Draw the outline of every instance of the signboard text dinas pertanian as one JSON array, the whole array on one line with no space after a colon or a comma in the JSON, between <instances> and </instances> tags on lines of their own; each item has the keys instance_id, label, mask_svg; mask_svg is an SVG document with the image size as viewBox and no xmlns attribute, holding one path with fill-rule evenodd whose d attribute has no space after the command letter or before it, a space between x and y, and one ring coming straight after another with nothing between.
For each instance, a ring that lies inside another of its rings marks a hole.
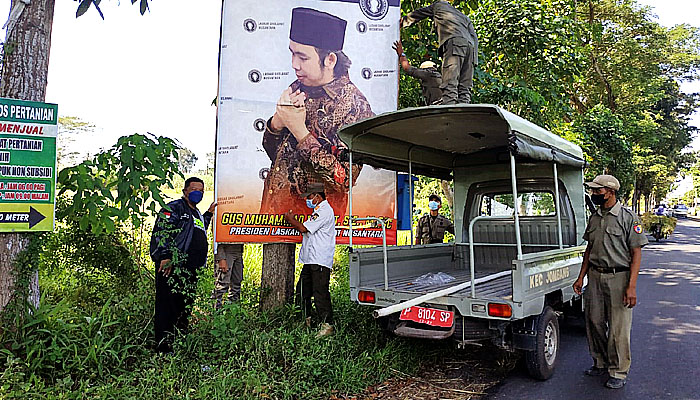
<instances>
[{"instance_id":1,"label":"signboard text dinas pertanian","mask_svg":"<svg viewBox=\"0 0 700 400\"><path fill-rule=\"evenodd\" d=\"M56 145L58 116L57 105L45 103L0 98L0 232L39 231L51 231L54 226L54 213L56 166Z\"/></svg>"}]
</instances>

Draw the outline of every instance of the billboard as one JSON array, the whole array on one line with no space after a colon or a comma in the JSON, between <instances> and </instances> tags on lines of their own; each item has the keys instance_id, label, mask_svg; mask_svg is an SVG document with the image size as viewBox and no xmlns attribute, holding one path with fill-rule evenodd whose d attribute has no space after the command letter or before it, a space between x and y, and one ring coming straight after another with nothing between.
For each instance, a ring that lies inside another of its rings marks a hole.
<instances>
[{"instance_id":1,"label":"billboard","mask_svg":"<svg viewBox=\"0 0 700 400\"><path fill-rule=\"evenodd\" d=\"M350 171L346 145L338 137L337 132L341 127L381 113L396 110L398 91L398 71L395 53L390 46L399 38L399 0L229 0L224 2L220 51L216 167L216 188L217 208L215 238L217 242L301 242L301 235L284 221L283 214L290 210L303 222L312 212L300 196L310 183L322 183L328 200L336 215L337 243L348 243L348 192L351 185L353 193L353 215L357 217L378 217L387 221L387 243L396 243L396 176L394 172L356 164ZM381 228L367 226L353 231L353 244L380 244L382 240Z\"/></svg>"},{"instance_id":2,"label":"billboard","mask_svg":"<svg viewBox=\"0 0 700 400\"><path fill-rule=\"evenodd\" d=\"M0 98L0 232L41 231L51 231L54 227L54 213L57 124L58 120L57 105L37 102Z\"/></svg>"}]
</instances>

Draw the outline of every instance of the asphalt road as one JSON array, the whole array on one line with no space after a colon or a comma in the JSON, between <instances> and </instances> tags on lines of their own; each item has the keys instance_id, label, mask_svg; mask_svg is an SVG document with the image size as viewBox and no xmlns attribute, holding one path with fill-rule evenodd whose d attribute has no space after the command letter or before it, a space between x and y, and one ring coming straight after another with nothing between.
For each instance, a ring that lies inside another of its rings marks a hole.
<instances>
[{"instance_id":1,"label":"asphalt road","mask_svg":"<svg viewBox=\"0 0 700 400\"><path fill-rule=\"evenodd\" d=\"M680 220L673 235L668 239L656 242L650 237L650 244L643 249L642 268L637 288L638 304L634 312L632 334L632 366L627 384L623 389L613 390L603 387L607 377L587 377L582 372L592 364L588 351L584 327L581 321L562 321L561 326L562 338L557 368L553 377L547 381L541 382L530 379L523 367L514 370L504 382L492 390L489 399L700 399L700 220Z\"/></svg>"}]
</instances>

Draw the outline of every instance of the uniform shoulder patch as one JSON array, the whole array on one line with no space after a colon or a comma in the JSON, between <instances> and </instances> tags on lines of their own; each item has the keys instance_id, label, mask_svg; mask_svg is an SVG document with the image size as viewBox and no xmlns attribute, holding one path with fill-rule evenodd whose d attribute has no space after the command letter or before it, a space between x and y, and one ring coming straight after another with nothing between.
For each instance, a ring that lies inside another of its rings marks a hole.
<instances>
[{"instance_id":1,"label":"uniform shoulder patch","mask_svg":"<svg viewBox=\"0 0 700 400\"><path fill-rule=\"evenodd\" d=\"M640 234L644 231L643 230L642 226L639 222L635 222L633 226L633 229L635 233Z\"/></svg>"}]
</instances>

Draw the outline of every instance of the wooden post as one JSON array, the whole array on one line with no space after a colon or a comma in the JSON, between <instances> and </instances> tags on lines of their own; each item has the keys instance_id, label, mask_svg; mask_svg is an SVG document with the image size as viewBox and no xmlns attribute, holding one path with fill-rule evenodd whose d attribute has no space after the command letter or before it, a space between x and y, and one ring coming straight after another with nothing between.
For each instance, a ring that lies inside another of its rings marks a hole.
<instances>
[{"instance_id":1,"label":"wooden post","mask_svg":"<svg viewBox=\"0 0 700 400\"><path fill-rule=\"evenodd\" d=\"M269 310L281 307L292 300L294 292L295 260L295 255L296 245L285 243L263 244L263 262L261 282L261 291L260 306L261 310Z\"/></svg>"}]
</instances>

